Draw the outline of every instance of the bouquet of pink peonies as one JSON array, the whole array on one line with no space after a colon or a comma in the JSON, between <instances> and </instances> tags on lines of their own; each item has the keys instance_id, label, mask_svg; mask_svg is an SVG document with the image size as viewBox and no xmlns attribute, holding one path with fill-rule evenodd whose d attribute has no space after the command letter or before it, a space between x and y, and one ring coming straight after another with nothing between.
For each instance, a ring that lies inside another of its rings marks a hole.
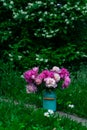
<instances>
[{"instance_id":1,"label":"bouquet of pink peonies","mask_svg":"<svg viewBox=\"0 0 87 130\"><path fill-rule=\"evenodd\" d=\"M24 73L23 75L25 80L26 80L27 83L26 88L26 92L29 93L35 93L38 89L40 85L44 83L44 85L43 89L53 89L58 88L58 85L57 85L62 79L62 84L61 86L63 89L68 87L71 81L69 72L66 68L62 68L60 69L59 67L55 66L50 70L43 70L40 74L39 71L39 67L35 67L25 72Z\"/></svg>"}]
</instances>

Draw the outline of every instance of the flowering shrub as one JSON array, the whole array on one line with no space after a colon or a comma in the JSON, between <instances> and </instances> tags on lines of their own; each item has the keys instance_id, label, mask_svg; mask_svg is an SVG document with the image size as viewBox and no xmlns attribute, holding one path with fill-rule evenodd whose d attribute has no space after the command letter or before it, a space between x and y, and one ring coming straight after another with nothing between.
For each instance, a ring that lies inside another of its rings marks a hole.
<instances>
[{"instance_id":1,"label":"flowering shrub","mask_svg":"<svg viewBox=\"0 0 87 130\"><path fill-rule=\"evenodd\" d=\"M10 11L11 11L12 16L12 20L15 20L20 22L23 21L27 22L28 24L31 23L31 27L30 28L32 29L34 23L33 35L37 37L40 37L51 38L57 35L58 34L67 34L68 30L68 29L72 28L72 29L76 27L74 25L75 21L76 21L82 18L82 19L87 16L87 4L84 0L84 2L80 1L71 2L67 1L62 1L58 3L58 1L57 0L39 1L41 0L33 1L20 1L18 2L14 0L1 0L2 4L2 6ZM7 33L7 36L9 31L4 33L6 34ZM10 33L9 35L11 35ZM34 22L35 21L37 22Z\"/></svg>"},{"instance_id":2,"label":"flowering shrub","mask_svg":"<svg viewBox=\"0 0 87 130\"><path fill-rule=\"evenodd\" d=\"M32 69L25 72L24 73L23 75L25 80L26 80L27 84L26 87L26 91L27 93L31 93L33 92L35 93L38 89L40 85L44 83L45 85L43 86L46 86L41 89L53 89L58 88L58 85L57 85L62 79L63 83L62 81L62 87L63 89L68 87L70 83L71 79L70 81L70 75L67 69L65 68L61 68L61 69L58 67L54 66L51 70L43 70L40 74L39 72L39 68L37 67L32 68Z\"/></svg>"}]
</instances>

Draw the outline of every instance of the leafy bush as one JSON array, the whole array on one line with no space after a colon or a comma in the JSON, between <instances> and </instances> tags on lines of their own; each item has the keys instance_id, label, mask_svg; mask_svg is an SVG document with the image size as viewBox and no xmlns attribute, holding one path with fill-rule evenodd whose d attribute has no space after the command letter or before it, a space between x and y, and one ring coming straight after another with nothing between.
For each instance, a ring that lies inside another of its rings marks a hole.
<instances>
[{"instance_id":1,"label":"leafy bush","mask_svg":"<svg viewBox=\"0 0 87 130\"><path fill-rule=\"evenodd\" d=\"M29 23L33 23L32 24L29 30L33 29L32 30L34 35L38 37L39 36L43 37L47 37L49 38L54 36L58 33L63 35L67 33L68 28L72 27L73 29L74 25L74 22L78 20L79 18L83 18L83 16L85 16L87 12L86 7L86 3L84 2L78 2L78 1L71 3L73 2L66 1L68 2L63 2L59 3L55 0L47 1L43 1L45 2L39 1L27 2L27 0L25 2L21 1L22 2L14 1L8 1L8 2L1 0L4 7L10 11L11 11L13 19L21 22L25 21L27 25L27 27L29 27ZM36 20L36 24L35 22Z\"/></svg>"},{"instance_id":2,"label":"leafy bush","mask_svg":"<svg viewBox=\"0 0 87 130\"><path fill-rule=\"evenodd\" d=\"M13 1L0 0L0 22L1 20L0 29L0 44L1 52L0 57L6 62L9 60L8 55L10 52L13 57L14 58L10 58L13 62L15 66L17 66L21 69L26 69L33 66L37 65L41 65L46 66L47 63L48 65L52 63L52 66L57 63L60 65L66 62L70 62L74 60L80 59L81 55L84 55L83 58L86 57L86 49L85 51L87 40L87 35L86 30L87 22L86 15L87 11L86 6L86 1L67 1L60 1L58 4L57 0L46 1L38 1L28 2L28 0L22 1L15 0ZM38 59L35 63L36 54L40 54L41 59L44 58L44 60L39 62L39 60ZM77 47L80 53L79 55L75 52ZM19 60L18 56L22 56L22 60ZM44 61L47 61L48 58L49 63ZM52 49L49 49L49 47L52 47ZM55 46L57 47L55 49L54 46ZM84 36L85 33L85 38Z\"/></svg>"},{"instance_id":3,"label":"leafy bush","mask_svg":"<svg viewBox=\"0 0 87 130\"><path fill-rule=\"evenodd\" d=\"M41 69L46 68L52 68L52 66L59 66L70 67L70 69L75 68L76 70L76 67L78 64L79 61L81 65L82 62L86 62L87 57L85 49L84 50L85 46L81 49L77 49L78 47L78 45L68 43L68 44L62 47L57 48L55 47L48 47L46 48L43 46L42 45L38 47L38 46L34 48L33 48L30 46L26 47L28 48L26 50L24 45L24 47L19 44L10 45L10 49L9 51L5 51L4 55L5 57L4 61L11 62L14 66L14 68L19 70L21 71L22 69L22 72L31 68L34 66L39 66ZM78 66L77 69L79 69Z\"/></svg>"}]
</instances>

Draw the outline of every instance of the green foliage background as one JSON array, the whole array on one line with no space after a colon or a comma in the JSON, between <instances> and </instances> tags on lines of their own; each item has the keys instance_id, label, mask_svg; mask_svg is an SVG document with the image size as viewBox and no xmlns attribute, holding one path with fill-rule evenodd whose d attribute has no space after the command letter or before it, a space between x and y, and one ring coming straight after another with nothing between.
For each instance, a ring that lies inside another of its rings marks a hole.
<instances>
[{"instance_id":1,"label":"green foliage background","mask_svg":"<svg viewBox=\"0 0 87 130\"><path fill-rule=\"evenodd\" d=\"M83 1L83 0L80 1L76 0L77 1L71 0L73 1L67 0L60 1L54 0L46 0L42 1L38 0L34 0L33 2L30 0L21 1L17 0L0 0L0 46L1 50L0 53L0 58L5 62L11 62L14 66L14 68L22 70L28 69L34 66L39 66L42 68L41 69L45 67L50 67L54 65L61 66L73 66L77 65L77 62L86 62L87 58L87 54L86 50L87 44L87 30L86 32L87 24L87 0Z\"/></svg>"}]
</instances>

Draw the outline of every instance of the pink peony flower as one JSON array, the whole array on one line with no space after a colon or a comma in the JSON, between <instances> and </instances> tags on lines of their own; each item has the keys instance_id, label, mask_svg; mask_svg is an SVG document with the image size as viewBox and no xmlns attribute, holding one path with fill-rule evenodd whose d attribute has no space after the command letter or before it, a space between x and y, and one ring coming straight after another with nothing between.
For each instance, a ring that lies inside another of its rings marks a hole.
<instances>
[{"instance_id":1,"label":"pink peony flower","mask_svg":"<svg viewBox=\"0 0 87 130\"><path fill-rule=\"evenodd\" d=\"M60 68L59 74L61 78L65 78L65 77L70 75L67 69L63 68L61 70Z\"/></svg>"},{"instance_id":2,"label":"pink peony flower","mask_svg":"<svg viewBox=\"0 0 87 130\"><path fill-rule=\"evenodd\" d=\"M40 73L38 73L39 69L38 67L35 67L30 70L27 71L23 74L24 78L28 84L26 87L26 92L29 93L35 92L37 91L37 87L35 85L39 86L40 85L43 83L45 83L45 87L48 88L55 88L57 87L57 83L61 80L65 80L64 81L62 85L62 88L67 88L69 85L71 81L69 75L70 77L70 75L67 69L64 68L60 69L58 68L60 67L55 66L50 70L44 70Z\"/></svg>"},{"instance_id":3,"label":"pink peony flower","mask_svg":"<svg viewBox=\"0 0 87 130\"><path fill-rule=\"evenodd\" d=\"M64 83L62 84L62 88L67 88L69 85L71 81L69 77L70 76L66 76L64 80Z\"/></svg>"},{"instance_id":4,"label":"pink peony flower","mask_svg":"<svg viewBox=\"0 0 87 130\"><path fill-rule=\"evenodd\" d=\"M60 75L56 73L54 73L54 78L56 82L60 81Z\"/></svg>"},{"instance_id":5,"label":"pink peony flower","mask_svg":"<svg viewBox=\"0 0 87 130\"><path fill-rule=\"evenodd\" d=\"M56 81L52 78L48 78L50 77L44 79L46 87L51 88L53 87L54 88L58 87L57 86Z\"/></svg>"},{"instance_id":6,"label":"pink peony flower","mask_svg":"<svg viewBox=\"0 0 87 130\"><path fill-rule=\"evenodd\" d=\"M52 69L52 71L54 71L58 73L60 70L60 68L56 66L55 65Z\"/></svg>"},{"instance_id":7,"label":"pink peony flower","mask_svg":"<svg viewBox=\"0 0 87 130\"><path fill-rule=\"evenodd\" d=\"M28 82L32 82L31 73L31 71L29 70L27 71L23 74L23 75L27 83Z\"/></svg>"},{"instance_id":8,"label":"pink peony flower","mask_svg":"<svg viewBox=\"0 0 87 130\"><path fill-rule=\"evenodd\" d=\"M26 86L26 92L29 93L35 93L37 91L37 87L33 84L32 83L27 85Z\"/></svg>"},{"instance_id":9,"label":"pink peony flower","mask_svg":"<svg viewBox=\"0 0 87 130\"><path fill-rule=\"evenodd\" d=\"M32 70L37 73L38 73L39 69L39 67L34 67Z\"/></svg>"},{"instance_id":10,"label":"pink peony flower","mask_svg":"<svg viewBox=\"0 0 87 130\"><path fill-rule=\"evenodd\" d=\"M23 75L26 81L26 82L31 83L32 83L37 76L38 74L38 67L34 67L33 69L26 71Z\"/></svg>"},{"instance_id":11,"label":"pink peony flower","mask_svg":"<svg viewBox=\"0 0 87 130\"><path fill-rule=\"evenodd\" d=\"M43 70L45 71L42 71L43 76L44 74L44 78L50 77L53 78L54 74L54 72L48 70Z\"/></svg>"},{"instance_id":12,"label":"pink peony flower","mask_svg":"<svg viewBox=\"0 0 87 130\"><path fill-rule=\"evenodd\" d=\"M43 80L45 77L45 75L42 71L37 77Z\"/></svg>"},{"instance_id":13,"label":"pink peony flower","mask_svg":"<svg viewBox=\"0 0 87 130\"><path fill-rule=\"evenodd\" d=\"M36 85L40 85L42 83L42 79L38 77L38 78L35 79L35 81Z\"/></svg>"}]
</instances>

